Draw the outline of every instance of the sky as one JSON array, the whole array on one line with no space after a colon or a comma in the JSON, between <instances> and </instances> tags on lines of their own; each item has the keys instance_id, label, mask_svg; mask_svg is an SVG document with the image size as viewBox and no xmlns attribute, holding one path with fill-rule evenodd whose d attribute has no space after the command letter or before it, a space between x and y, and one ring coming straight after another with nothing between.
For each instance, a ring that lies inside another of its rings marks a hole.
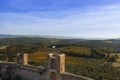
<instances>
[{"instance_id":1,"label":"sky","mask_svg":"<svg viewBox=\"0 0 120 80\"><path fill-rule=\"evenodd\" d=\"M103 38L120 38L120 0L0 0L0 34L4 34L23 35L43 35L62 36L72 37L79 38L84 37Z\"/></svg>"}]
</instances>

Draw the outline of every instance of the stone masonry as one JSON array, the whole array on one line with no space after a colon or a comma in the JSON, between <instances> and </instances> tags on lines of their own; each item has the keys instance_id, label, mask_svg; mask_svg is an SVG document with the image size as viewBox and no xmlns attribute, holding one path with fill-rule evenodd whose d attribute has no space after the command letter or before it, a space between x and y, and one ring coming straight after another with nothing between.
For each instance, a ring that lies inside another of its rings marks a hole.
<instances>
[{"instance_id":1,"label":"stone masonry","mask_svg":"<svg viewBox=\"0 0 120 80\"><path fill-rule=\"evenodd\" d=\"M16 63L12 62L0 62L0 80L95 80L93 79L82 76L80 76L73 74L65 72L65 54L54 54L52 53L48 54L47 65L47 67L46 68L42 67L35 67L28 64L27 54L26 53L24 54L19 53L17 56L17 61Z\"/></svg>"}]
</instances>

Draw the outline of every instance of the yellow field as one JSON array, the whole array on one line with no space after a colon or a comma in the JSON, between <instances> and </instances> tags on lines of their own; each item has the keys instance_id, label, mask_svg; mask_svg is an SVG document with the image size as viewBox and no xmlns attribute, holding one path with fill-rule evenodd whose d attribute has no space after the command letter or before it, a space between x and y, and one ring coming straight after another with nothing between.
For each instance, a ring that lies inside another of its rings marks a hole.
<instances>
[{"instance_id":1,"label":"yellow field","mask_svg":"<svg viewBox=\"0 0 120 80\"><path fill-rule=\"evenodd\" d=\"M28 60L31 61L43 61L47 60L47 54L49 53L45 52L38 52L34 53L28 55Z\"/></svg>"},{"instance_id":2,"label":"yellow field","mask_svg":"<svg viewBox=\"0 0 120 80\"><path fill-rule=\"evenodd\" d=\"M85 64L89 65L97 63L102 63L105 61L98 59L93 59L89 58L77 57L66 56L65 59L65 63L68 64L79 64L80 65ZM28 56L29 61L33 61L38 62L47 61L47 57L48 53L46 52L38 52L30 54Z\"/></svg>"}]
</instances>

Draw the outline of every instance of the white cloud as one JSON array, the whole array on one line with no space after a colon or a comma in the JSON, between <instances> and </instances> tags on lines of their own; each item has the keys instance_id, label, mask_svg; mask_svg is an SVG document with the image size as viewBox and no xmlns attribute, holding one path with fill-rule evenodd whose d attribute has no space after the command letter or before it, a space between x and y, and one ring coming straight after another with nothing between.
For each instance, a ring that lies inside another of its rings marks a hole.
<instances>
[{"instance_id":1,"label":"white cloud","mask_svg":"<svg viewBox=\"0 0 120 80\"><path fill-rule=\"evenodd\" d=\"M40 34L57 35L61 35L81 37L119 37L120 35L120 31L119 33L120 27L120 10L119 12L120 6L118 5L111 5L107 6L91 7L87 9L87 8L83 11L79 9L74 9L66 11L58 12L32 12L24 14L16 13L0 13L0 23L1 27L3 27L0 33L23 34Z\"/></svg>"}]
</instances>

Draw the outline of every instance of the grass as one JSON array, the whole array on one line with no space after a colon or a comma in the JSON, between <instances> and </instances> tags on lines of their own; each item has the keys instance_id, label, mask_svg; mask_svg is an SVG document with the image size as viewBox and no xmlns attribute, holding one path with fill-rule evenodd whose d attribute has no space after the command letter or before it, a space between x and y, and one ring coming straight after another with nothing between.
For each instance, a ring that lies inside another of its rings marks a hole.
<instances>
[{"instance_id":1,"label":"grass","mask_svg":"<svg viewBox=\"0 0 120 80\"><path fill-rule=\"evenodd\" d=\"M31 61L36 61L37 62L42 61L46 61L47 59L47 52L36 52L28 55L28 60Z\"/></svg>"},{"instance_id":2,"label":"grass","mask_svg":"<svg viewBox=\"0 0 120 80\"><path fill-rule=\"evenodd\" d=\"M87 63L88 67L90 65L99 65L105 62L105 60L101 59L90 58L76 57L66 56L65 59L65 63L67 64L71 64L75 65L73 64L86 65ZM40 62L44 61L42 62L46 61L47 61L47 57L48 53L43 51L44 52L36 52L28 55L29 62L30 61Z\"/></svg>"}]
</instances>

